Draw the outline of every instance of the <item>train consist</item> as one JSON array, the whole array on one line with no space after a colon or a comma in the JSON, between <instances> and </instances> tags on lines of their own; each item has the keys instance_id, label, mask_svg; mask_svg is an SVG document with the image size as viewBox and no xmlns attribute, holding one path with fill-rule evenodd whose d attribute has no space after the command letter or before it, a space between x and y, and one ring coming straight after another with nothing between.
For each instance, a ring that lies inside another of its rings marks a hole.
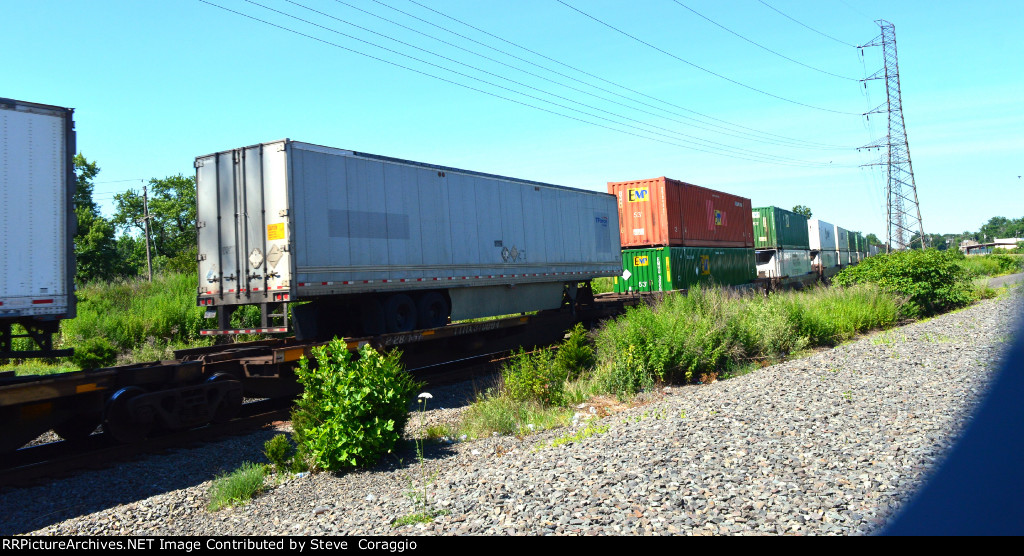
<instances>
[{"instance_id":1,"label":"train consist","mask_svg":"<svg viewBox=\"0 0 1024 556\"><path fill-rule=\"evenodd\" d=\"M477 340L497 347L506 331L533 321L526 317L479 323L468 319L541 311L547 320L600 319L612 314L612 298L595 298L590 285L595 278L613 277L615 292L666 292L711 283L730 286L798 285L828 277L869 254L861 235L774 207L756 208L745 198L667 178L610 183L604 193L303 143L284 139L196 157L198 261L197 303L216 324L207 334L295 332L296 338L178 351L174 360L32 378L0 373L0 451L10 451L51 428L66 439L84 439L99 425L119 441L141 440L153 429L187 428L233 417L244 398L294 395L291 367L314 343L334 336L367 337L383 347L425 342L441 351L449 339L495 333ZM50 338L62 318L74 318L74 128L70 109L0 99L3 136L0 218L0 357L56 356ZM260 306L262 317L259 328L231 329L231 313L245 305ZM23 326L41 349L11 353L14 324ZM617 304L637 302L636 296L618 296Z\"/></svg>"},{"instance_id":2,"label":"train consist","mask_svg":"<svg viewBox=\"0 0 1024 556\"><path fill-rule=\"evenodd\" d=\"M752 207L749 199L664 177L646 180L608 183L608 191L617 197L624 273L615 279L614 291L620 293L683 290L699 284L715 284L729 286L800 287L816 281L826 281L846 266L857 263L868 255L868 246L861 235L778 207Z\"/></svg>"}]
</instances>

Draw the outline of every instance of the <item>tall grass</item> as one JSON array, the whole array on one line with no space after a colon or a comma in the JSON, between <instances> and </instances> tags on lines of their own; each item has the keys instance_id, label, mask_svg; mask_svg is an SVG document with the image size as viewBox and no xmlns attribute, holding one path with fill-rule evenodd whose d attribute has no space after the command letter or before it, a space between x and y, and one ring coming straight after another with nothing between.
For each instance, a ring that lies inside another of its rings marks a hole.
<instances>
[{"instance_id":1,"label":"tall grass","mask_svg":"<svg viewBox=\"0 0 1024 556\"><path fill-rule=\"evenodd\" d=\"M685 296L678 295L668 296L659 305L632 307L626 314L607 323L597 334L597 375L608 391L617 395L632 394L657 381L692 381L750 360L778 358L811 346L835 345L867 330L892 326L899 318L900 300L870 284L847 288L815 289L809 291L781 293L769 297L734 294L717 289L694 288Z\"/></svg>"}]
</instances>

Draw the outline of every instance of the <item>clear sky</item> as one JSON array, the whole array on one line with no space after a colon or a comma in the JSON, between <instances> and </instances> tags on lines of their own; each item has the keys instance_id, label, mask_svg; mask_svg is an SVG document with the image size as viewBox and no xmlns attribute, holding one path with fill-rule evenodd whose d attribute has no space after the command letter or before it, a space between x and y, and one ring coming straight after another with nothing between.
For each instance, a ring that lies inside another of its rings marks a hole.
<instances>
[{"instance_id":1,"label":"clear sky","mask_svg":"<svg viewBox=\"0 0 1024 556\"><path fill-rule=\"evenodd\" d=\"M1024 217L1024 2L1000 0L678 0L251 0L40 0L31 2L0 0L0 96L75 108L79 150L101 167L95 193L100 203L145 179L191 172L197 155L283 138L595 190L605 190L606 182L666 176L750 197L755 205L810 206L818 218L885 239L885 177L881 170L861 167L879 155L854 150L886 134L886 115L860 115L886 102L883 81L858 82L882 67L881 47L856 49L879 35L878 18L895 24L905 120L926 233L974 231L992 216ZM304 36L226 11L211 3L299 32Z\"/></svg>"}]
</instances>

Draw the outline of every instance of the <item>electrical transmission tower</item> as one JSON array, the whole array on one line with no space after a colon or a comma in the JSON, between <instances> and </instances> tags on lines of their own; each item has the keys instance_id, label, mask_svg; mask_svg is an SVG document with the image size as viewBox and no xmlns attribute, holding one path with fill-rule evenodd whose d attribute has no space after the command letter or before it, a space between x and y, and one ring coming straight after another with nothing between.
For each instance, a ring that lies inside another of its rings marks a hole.
<instances>
[{"instance_id":1,"label":"electrical transmission tower","mask_svg":"<svg viewBox=\"0 0 1024 556\"><path fill-rule=\"evenodd\" d=\"M887 102L864 114L868 119L871 114L888 113L888 135L858 149L886 149L880 161L865 166L887 166L887 210L888 214L887 249L910 249L910 238L915 230L919 232L923 248L927 247L927 239L924 233L912 167L902 108L896 44L894 25L884 20L876 20L881 29L881 34L869 43L859 47L883 46L884 67L862 81L876 80L885 78L887 97Z\"/></svg>"}]
</instances>

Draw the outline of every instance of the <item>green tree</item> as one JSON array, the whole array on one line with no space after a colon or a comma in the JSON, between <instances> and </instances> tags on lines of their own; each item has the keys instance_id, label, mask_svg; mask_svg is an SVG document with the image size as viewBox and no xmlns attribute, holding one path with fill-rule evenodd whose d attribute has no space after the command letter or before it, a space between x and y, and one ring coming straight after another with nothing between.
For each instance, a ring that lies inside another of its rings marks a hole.
<instances>
[{"instance_id":1,"label":"green tree","mask_svg":"<svg viewBox=\"0 0 1024 556\"><path fill-rule=\"evenodd\" d=\"M93 200L93 181L100 169L95 161L90 162L80 153L73 158L76 172L76 190L73 198L77 224L77 229L74 239L74 245L76 260L76 282L85 283L96 280L109 280L122 273L124 267L116 249L115 229L111 222L101 216L98 206Z\"/></svg>"},{"instance_id":2,"label":"green tree","mask_svg":"<svg viewBox=\"0 0 1024 556\"><path fill-rule=\"evenodd\" d=\"M179 175L161 179L151 178L148 187L148 206L150 218L150 235L154 270L195 271L197 249L196 222L196 189L194 177ZM130 190L115 196L116 210L113 220L116 225L137 240L132 244L125 243L124 247L142 248L142 269L145 269L144 218L144 206L141 192Z\"/></svg>"},{"instance_id":3,"label":"green tree","mask_svg":"<svg viewBox=\"0 0 1024 556\"><path fill-rule=\"evenodd\" d=\"M792 212L802 215L808 218L812 218L812 212L810 208L806 206L802 205L797 205L792 208Z\"/></svg>"}]
</instances>

